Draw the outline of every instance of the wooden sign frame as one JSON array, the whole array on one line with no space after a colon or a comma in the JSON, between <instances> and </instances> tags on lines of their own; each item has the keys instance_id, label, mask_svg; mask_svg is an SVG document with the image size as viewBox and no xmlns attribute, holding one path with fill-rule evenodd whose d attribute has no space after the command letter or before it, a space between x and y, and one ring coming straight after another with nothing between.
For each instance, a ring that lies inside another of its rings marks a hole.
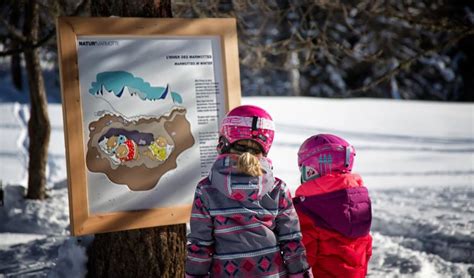
<instances>
[{"instance_id":1,"label":"wooden sign frame","mask_svg":"<svg viewBox=\"0 0 474 278\"><path fill-rule=\"evenodd\" d=\"M225 112L240 104L240 83L236 25L235 19L155 19L133 18L103 18L59 17L57 21L57 33L64 125L69 196L69 204L71 227L71 234L80 235L175 224L189 222L191 203L161 207L125 211L91 212L88 194L88 181L86 161L86 150L84 131L86 127L83 121L83 100L81 94L78 53L79 39L84 36L107 38L120 38L124 39L182 37L190 38L210 37L218 37L220 44L220 58L223 80L224 104L221 104Z\"/></svg>"}]
</instances>

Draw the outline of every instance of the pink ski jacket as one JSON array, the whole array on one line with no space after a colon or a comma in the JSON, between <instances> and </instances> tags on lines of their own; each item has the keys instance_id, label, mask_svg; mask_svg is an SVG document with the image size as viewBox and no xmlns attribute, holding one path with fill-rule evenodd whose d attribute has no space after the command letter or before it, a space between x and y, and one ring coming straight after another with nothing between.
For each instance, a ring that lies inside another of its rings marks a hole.
<instances>
[{"instance_id":1,"label":"pink ski jacket","mask_svg":"<svg viewBox=\"0 0 474 278\"><path fill-rule=\"evenodd\" d=\"M334 174L321 177L304 183L296 190L295 205L299 218L303 235L303 241L307 251L308 261L312 269L314 277L338 277L361 278L366 276L368 263L372 253L372 239L369 233L372 219L371 208L371 201L369 197L367 188L363 186L361 176L354 174Z\"/></svg>"}]
</instances>

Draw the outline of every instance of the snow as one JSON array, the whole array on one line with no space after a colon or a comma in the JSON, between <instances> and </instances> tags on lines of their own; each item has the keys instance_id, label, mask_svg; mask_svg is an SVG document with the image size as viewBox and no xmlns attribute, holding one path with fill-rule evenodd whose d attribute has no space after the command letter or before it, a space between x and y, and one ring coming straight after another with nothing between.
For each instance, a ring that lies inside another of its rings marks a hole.
<instances>
[{"instance_id":1,"label":"snow","mask_svg":"<svg viewBox=\"0 0 474 278\"><path fill-rule=\"evenodd\" d=\"M373 226L374 248L369 271L370 277L473 277L474 270L474 104L364 99L337 99L261 97L257 98L243 98L243 103L258 105L268 110L274 118L277 128L275 142L269 155L273 161L276 174L290 185L293 192L298 185L298 171L296 161L296 151L303 140L316 133L334 133L344 137L355 146L357 153L354 171L362 175L370 191L373 202ZM85 248L92 237L70 237L65 156L61 106L57 103L50 104L48 109L52 127L48 164L48 199L42 202L24 199L27 177L27 133L28 105L21 102L9 101L0 103L0 134L6 139L0 148L0 176L5 192L5 206L0 208L0 277L20 276L81 277L85 276L87 259Z\"/></svg>"},{"instance_id":2,"label":"snow","mask_svg":"<svg viewBox=\"0 0 474 278\"><path fill-rule=\"evenodd\" d=\"M319 133L332 133L342 136L354 145L357 153L354 171L361 174L370 188L393 188L419 186L472 186L474 182L474 106L470 104L461 104L432 102L362 99L349 100L301 98L244 98L244 103L251 103L259 105L268 110L275 120L277 131L274 145L269 155L274 161L276 173L290 185L297 185L299 180L296 165L296 157L297 149L302 142L311 135Z\"/></svg>"},{"instance_id":3,"label":"snow","mask_svg":"<svg viewBox=\"0 0 474 278\"><path fill-rule=\"evenodd\" d=\"M46 238L46 235L37 234L19 233L11 233L6 232L2 233L2 240L0 243L0 248L19 244L26 243L40 239L42 239Z\"/></svg>"},{"instance_id":4,"label":"snow","mask_svg":"<svg viewBox=\"0 0 474 278\"><path fill-rule=\"evenodd\" d=\"M7 138L13 138L9 140L5 140L2 145L0 159L0 165L2 165L1 174L2 172L1 179L4 181L11 181L15 183L22 183L23 179L26 175L24 166L26 162L23 152L24 148L17 144L21 144L25 137L24 134L25 129L21 121L17 116L19 113L20 105L16 104L10 105L5 105L1 104L0 107L1 122L0 127L2 137ZM17 153L19 149L21 153Z\"/></svg>"}]
</instances>

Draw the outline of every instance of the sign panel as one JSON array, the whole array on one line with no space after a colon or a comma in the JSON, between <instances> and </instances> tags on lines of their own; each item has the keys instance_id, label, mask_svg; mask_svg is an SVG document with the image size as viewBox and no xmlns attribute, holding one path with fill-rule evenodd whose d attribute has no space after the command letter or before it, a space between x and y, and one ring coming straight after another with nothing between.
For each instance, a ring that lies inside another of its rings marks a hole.
<instances>
[{"instance_id":1,"label":"sign panel","mask_svg":"<svg viewBox=\"0 0 474 278\"><path fill-rule=\"evenodd\" d=\"M240 90L235 19L196 19L80 18L67 17L58 19L58 38L68 170L69 194L72 233L76 235L182 223L188 221L195 187L198 181L207 174L217 154L215 148L218 138L218 126L228 109L240 103Z\"/></svg>"}]
</instances>

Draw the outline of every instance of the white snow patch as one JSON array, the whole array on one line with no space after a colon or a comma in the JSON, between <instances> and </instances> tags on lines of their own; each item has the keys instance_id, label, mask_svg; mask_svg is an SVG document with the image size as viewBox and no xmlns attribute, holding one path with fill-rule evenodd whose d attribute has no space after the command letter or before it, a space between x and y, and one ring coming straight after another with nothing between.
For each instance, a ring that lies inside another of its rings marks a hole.
<instances>
[{"instance_id":1,"label":"white snow patch","mask_svg":"<svg viewBox=\"0 0 474 278\"><path fill-rule=\"evenodd\" d=\"M6 232L8 233L1 233L0 238L0 249L1 249L14 245L21 244L25 244L32 241L40 239L45 239L46 235L37 234L17 233L10 233Z\"/></svg>"},{"instance_id":2,"label":"white snow patch","mask_svg":"<svg viewBox=\"0 0 474 278\"><path fill-rule=\"evenodd\" d=\"M66 240L63 245L59 248L57 262L56 260L56 265L48 275L48 277L53 278L69 277L74 278L85 277L87 272L86 267L87 259L85 247L78 245L76 239L72 238Z\"/></svg>"}]
</instances>

